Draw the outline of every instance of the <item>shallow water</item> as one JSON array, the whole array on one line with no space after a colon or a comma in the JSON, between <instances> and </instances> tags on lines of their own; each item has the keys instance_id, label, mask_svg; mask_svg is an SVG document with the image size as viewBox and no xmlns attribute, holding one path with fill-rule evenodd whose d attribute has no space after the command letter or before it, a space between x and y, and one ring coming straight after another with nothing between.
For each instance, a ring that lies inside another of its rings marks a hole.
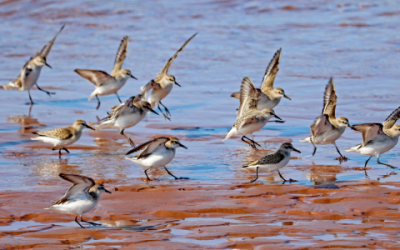
<instances>
[{"instance_id":1,"label":"shallow water","mask_svg":"<svg viewBox=\"0 0 400 250\"><path fill-rule=\"evenodd\" d=\"M397 212L399 186L397 182L399 170L376 164L375 158L370 161L367 176L362 168L367 157L343 151L361 142L361 134L348 129L336 144L349 159L340 165L334 145L319 146L316 156L311 156L313 145L298 142L309 134L309 127L322 108L322 94L330 76L334 77L338 99L337 116L346 116L352 124L367 122L381 122L400 104L396 87L399 76L398 59L400 34L396 30L400 15L398 1L365 2L321 1L317 3L305 1L195 1L120 1L116 3L101 1L24 1L12 1L0 1L0 56L0 81L4 84L16 77L25 61L50 40L63 24L67 25L56 41L47 61L54 69L44 68L39 79L39 86L58 93L51 97L32 89L32 97L36 104L30 109L26 92L0 90L0 172L1 246L18 244L28 246L40 243L49 247L59 247L55 240L78 230L71 217L42 210L65 192L69 184L58 177L59 172L87 175L104 181L107 187L122 190L104 198L97 209L87 215L97 220L113 220L113 216L127 215L123 221L152 219L152 223L139 226L152 226L170 223L169 227L140 233L127 243L117 242L124 234L120 230L98 228L73 241L62 243L80 246L173 247L176 242L182 247L247 247L270 244L278 248L317 246L337 246L345 243L359 248L361 243L372 247L374 238L381 248L395 247L399 240L391 227L400 221ZM172 122L167 122L160 116L152 115L126 132L138 144L156 135L173 135L179 137L188 150L180 148L169 168L176 176L189 176L190 180L174 181L163 170L150 171L155 181L146 183L142 169L124 158L130 146L116 130L87 131L62 159L45 144L30 140L32 132L70 125L79 118L93 124L118 102L115 96L100 97L102 103L99 110L95 110L97 101L86 101L94 87L74 72L75 68L101 69L110 72L120 40L126 35L131 37L125 66L140 80L129 79L119 93L122 100L138 94L141 87L154 77L164 64L187 39L198 31L196 36L173 63L169 71L183 88L176 86L163 102L172 112ZM253 151L236 137L221 142L236 118L237 100L229 97L231 93L237 91L244 76L248 76L258 85L271 58L278 48L282 48L281 65L274 86L283 88L292 101L285 99L274 110L286 123L269 123L254 138L263 144L263 150ZM303 153L295 154L282 174L299 182L284 185L277 174L263 173L255 185L247 185L255 173L240 169L242 165L277 149L284 141L290 141ZM249 189L258 194L241 198L242 210L214 212L205 208L229 208L229 201ZM9 234L36 226L42 228L52 224L61 226L45 229L46 240L33 233ZM396 147L381 157L383 162L397 166L400 150ZM180 203L167 204L165 209L154 206L163 204L165 190L167 197L179 197ZM129 198L153 197L142 205ZM259 189L280 191L274 195L260 194ZM215 196L221 200L202 197L203 189ZM258 224L265 232L262 236L251 230ZM206 237L202 237L200 222L205 223ZM291 226L299 230L298 235L284 229ZM248 208L254 218L243 218ZM284 214L293 210L308 211L303 213ZM223 223L239 224L238 229L230 227ZM181 229L186 223L195 223L188 229ZM371 242L362 242L365 235L371 237ZM378 235L373 226L381 227ZM369 226L359 221L369 220ZM220 219L208 221L208 217ZM200 220L185 220L193 217ZM294 225L285 225L290 220Z\"/></svg>"}]
</instances>

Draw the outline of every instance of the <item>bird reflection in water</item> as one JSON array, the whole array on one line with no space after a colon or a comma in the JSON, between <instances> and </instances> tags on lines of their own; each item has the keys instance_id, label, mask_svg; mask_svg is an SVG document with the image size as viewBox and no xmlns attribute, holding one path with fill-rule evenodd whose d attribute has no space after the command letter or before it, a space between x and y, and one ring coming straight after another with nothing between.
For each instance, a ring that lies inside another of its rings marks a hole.
<instances>
[{"instance_id":1,"label":"bird reflection in water","mask_svg":"<svg viewBox=\"0 0 400 250\"><path fill-rule=\"evenodd\" d=\"M38 127L42 127L46 126L45 124L41 124L36 118L31 115L33 105L31 105L29 109L28 115L8 115L7 119L6 121L10 123L19 123L21 128L19 131L22 133L28 133L32 132L31 130Z\"/></svg>"}]
</instances>

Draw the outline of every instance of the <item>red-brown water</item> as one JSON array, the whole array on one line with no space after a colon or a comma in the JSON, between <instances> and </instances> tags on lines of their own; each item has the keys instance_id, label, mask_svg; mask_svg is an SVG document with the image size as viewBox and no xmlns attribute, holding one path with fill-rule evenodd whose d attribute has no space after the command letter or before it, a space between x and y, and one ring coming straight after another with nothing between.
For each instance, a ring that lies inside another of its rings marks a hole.
<instances>
[{"instance_id":1,"label":"red-brown water","mask_svg":"<svg viewBox=\"0 0 400 250\"><path fill-rule=\"evenodd\" d=\"M298 141L309 135L309 127L322 108L322 94L330 76L334 77L338 99L337 116L347 117L351 124L366 122L382 122L400 103L397 89L399 53L399 4L395 1L358 2L326 1L245 1L120 1L116 2L96 1L82 3L78 1L0 1L0 80L4 85L16 77L25 61L51 39L63 24L67 25L56 41L47 60L54 69L44 68L38 82L40 86L57 92L52 98L34 88L31 95L36 103L30 112L27 92L0 90L0 242L7 249L35 248L64 249L69 246L88 249L97 247L110 248L229 248L292 249L351 248L394 249L399 247L398 229L400 220L398 171L376 164L375 158L370 161L366 176L362 167L367 157L343 151L361 142L361 134L348 129L336 143L349 160L341 164L335 159L338 155L333 145L319 146L316 156L311 156L312 145ZM154 181L146 182L142 168L125 159L124 155L131 147L116 130L86 131L82 137L61 160L49 145L30 140L32 132L70 125L79 118L93 124L118 102L115 96L100 97L102 103L99 110L95 110L97 101L86 101L94 87L74 72L75 67L111 71L116 51L123 36L129 35L130 42L124 68L128 68L139 80L130 79L119 93L122 99L138 94L142 86L152 79L179 47L195 32L199 33L173 63L170 70L182 87L175 86L171 93L163 102L172 112L172 122L167 122L160 116L151 115L135 127L126 130L136 143L141 143L156 135L175 135L189 150L179 148L176 157L168 166L173 173L191 179L175 181L163 171L149 170ZM248 76L258 85L271 58L278 48L282 48L281 65L274 86L283 88L292 101L285 99L274 110L285 120L284 124L269 123L254 138L263 144L263 150L253 151L237 137L221 142L236 118L237 100L229 97L232 92L237 91L244 76ZM89 219L103 223L102 227L81 230L70 216L42 209L58 199L69 188L69 183L57 177L60 172L88 175L104 183L114 194L104 194L96 209L87 215ZM248 184L255 174L241 169L242 165L274 151L285 141L291 141L302 153L293 153L289 165L282 170L283 175L299 182L282 184L277 174L262 174L255 184ZM397 166L400 150L396 147L381 157L381 161Z\"/></svg>"}]
</instances>

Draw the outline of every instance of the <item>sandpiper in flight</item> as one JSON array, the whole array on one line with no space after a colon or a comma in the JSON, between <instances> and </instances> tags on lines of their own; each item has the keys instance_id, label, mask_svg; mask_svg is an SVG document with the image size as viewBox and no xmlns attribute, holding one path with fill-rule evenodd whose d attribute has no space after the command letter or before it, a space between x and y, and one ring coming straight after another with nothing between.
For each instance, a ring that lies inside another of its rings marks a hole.
<instances>
[{"instance_id":1,"label":"sandpiper in flight","mask_svg":"<svg viewBox=\"0 0 400 250\"><path fill-rule=\"evenodd\" d=\"M186 149L188 148L181 144L178 138L170 136L172 137L158 137L142 144L136 147L129 151L126 155L136 152L141 151L141 152L133 157L125 157L140 166L146 168L144 172L148 181L152 180L148 177L147 172L150 168L159 168L164 167L168 174L174 177L175 180L180 179L188 179L184 177L178 178L169 171L166 167L167 164L172 161L175 155L177 147L182 147Z\"/></svg>"},{"instance_id":2,"label":"sandpiper in flight","mask_svg":"<svg viewBox=\"0 0 400 250\"><path fill-rule=\"evenodd\" d=\"M243 135L241 140L247 143L255 149L257 149L256 145L261 146L252 139L245 136L248 134L252 134L260 129L265 126L269 119L273 116L280 120L283 120L279 117L278 117L272 109L266 108L261 111L257 110L258 92L253 83L248 77L245 77L242 82L240 94L240 104L236 120L234 124L227 135L224 140L228 139L234 135ZM248 141L244 140L247 139Z\"/></svg>"},{"instance_id":3,"label":"sandpiper in flight","mask_svg":"<svg viewBox=\"0 0 400 250\"><path fill-rule=\"evenodd\" d=\"M361 154L370 156L365 163L365 169L368 162L373 156L377 156L377 163L388 166L389 167L396 168L390 165L380 162L379 159L380 155L390 150L397 144L400 133L400 125L395 125L396 121L400 118L400 107L399 107L389 115L386 119L383 124L379 123L371 123L357 124L352 126L352 129L356 131L361 132L363 137L363 143L357 145L345 151L352 152L356 152Z\"/></svg>"},{"instance_id":4,"label":"sandpiper in flight","mask_svg":"<svg viewBox=\"0 0 400 250\"><path fill-rule=\"evenodd\" d=\"M53 146L52 150L56 150L56 147L59 147L59 155L61 158L61 150L65 150L68 154L70 152L64 147L74 143L81 138L83 128L89 128L95 131L95 129L86 124L86 122L82 120L76 120L72 126L54 129L53 130L38 132L34 133L40 136L32 138L30 140L37 140L42 141L46 143L52 144Z\"/></svg>"},{"instance_id":5,"label":"sandpiper in flight","mask_svg":"<svg viewBox=\"0 0 400 250\"><path fill-rule=\"evenodd\" d=\"M135 145L131 138L124 134L124 130L134 126L142 120L146 115L148 111L152 112L158 115L158 113L153 110L149 102L141 100L141 95L135 96L131 97L123 103L112 108L110 113L108 113L108 117L104 118L102 122L97 127L114 127L120 129L120 134L126 137L131 145L135 147Z\"/></svg>"},{"instance_id":6,"label":"sandpiper in flight","mask_svg":"<svg viewBox=\"0 0 400 250\"><path fill-rule=\"evenodd\" d=\"M297 152L302 153L294 147L291 143L283 143L277 151L271 154L267 155L256 161L250 163L243 166L243 168L256 169L256 177L250 181L251 183L255 182L258 178L258 174L259 168L269 172L277 171L279 175L285 183L287 181L281 174L279 170L287 165L290 159L292 150ZM288 181L292 182L295 181L291 179Z\"/></svg>"},{"instance_id":7,"label":"sandpiper in flight","mask_svg":"<svg viewBox=\"0 0 400 250\"><path fill-rule=\"evenodd\" d=\"M95 90L90 94L89 101L96 97L98 101L97 110L100 106L100 101L98 96L102 96L114 94L117 96L119 101L122 102L118 95L117 91L123 87L129 77L133 78L137 80L137 78L132 75L130 70L126 69L121 69L124 61L126 57L127 48L128 48L129 37L125 36L122 40L118 49L115 60L114 67L110 75L104 71L96 70L81 69L77 69L74 71L82 77L90 81L95 86Z\"/></svg>"},{"instance_id":8,"label":"sandpiper in flight","mask_svg":"<svg viewBox=\"0 0 400 250\"><path fill-rule=\"evenodd\" d=\"M313 155L315 154L317 149L315 145L320 145L333 144L340 156L339 160L342 161L342 160L346 161L348 159L342 155L339 150L335 142L345 131L346 127L350 127L349 122L347 118L343 117L335 118L335 111L337 102L337 98L333 78L331 77L326 87L324 95L324 103L322 111L322 114L317 117L314 122L310 127L312 135L300 141L303 142L307 142L313 144L314 148Z\"/></svg>"},{"instance_id":9,"label":"sandpiper in flight","mask_svg":"<svg viewBox=\"0 0 400 250\"><path fill-rule=\"evenodd\" d=\"M49 209L76 215L75 221L81 228L85 228L78 222L78 216L80 216L81 221L96 226L101 224L83 220L82 215L92 210L97 204L103 191L111 194L111 191L106 190L103 184L96 184L94 180L91 178L79 175L72 174L68 174L60 173L59 176L65 180L66 180L74 184L68 189L68 190L63 197L62 197L53 205L45 209Z\"/></svg>"},{"instance_id":10,"label":"sandpiper in flight","mask_svg":"<svg viewBox=\"0 0 400 250\"><path fill-rule=\"evenodd\" d=\"M31 106L34 103L30 94L30 90L34 84L39 90L44 92L50 96L54 93L44 90L38 86L37 81L39 77L42 67L46 65L50 68L51 67L46 60L49 53L57 37L63 29L65 25L63 25L59 31L52 40L47 43L39 52L37 52L35 57L31 57L25 64L22 68L20 73L14 81L2 86L6 90L13 89L17 89L21 91L28 91Z\"/></svg>"},{"instance_id":11,"label":"sandpiper in flight","mask_svg":"<svg viewBox=\"0 0 400 250\"><path fill-rule=\"evenodd\" d=\"M172 89L174 84L175 84L181 87L176 81L175 77L172 75L168 75L168 70L173 61L178 55L185 47L197 34L196 33L186 41L183 45L174 55L174 56L169 59L165 65L158 74L159 75L141 88L143 96L146 99L148 93L151 91L148 100L154 110L157 106L164 116L164 118L169 120L171 115L167 107L163 105L161 101L170 93ZM165 114L160 107L160 104L165 108Z\"/></svg>"},{"instance_id":12,"label":"sandpiper in flight","mask_svg":"<svg viewBox=\"0 0 400 250\"><path fill-rule=\"evenodd\" d=\"M279 65L281 52L280 48L275 54L268 66L264 75L263 80L261 85L261 89L257 89L258 93L257 109L262 110L266 108L272 109L278 105L282 97L292 100L285 93L282 88L273 88L274 81L279 69ZM234 92L231 96L235 98L240 99L240 92Z\"/></svg>"}]
</instances>

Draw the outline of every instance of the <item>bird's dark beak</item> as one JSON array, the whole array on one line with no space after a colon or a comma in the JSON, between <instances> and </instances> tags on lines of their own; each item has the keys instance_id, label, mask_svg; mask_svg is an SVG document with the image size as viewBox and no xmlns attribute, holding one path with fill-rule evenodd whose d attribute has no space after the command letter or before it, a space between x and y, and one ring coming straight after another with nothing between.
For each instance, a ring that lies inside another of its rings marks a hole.
<instances>
[{"instance_id":1,"label":"bird's dark beak","mask_svg":"<svg viewBox=\"0 0 400 250\"><path fill-rule=\"evenodd\" d=\"M149 109L150 111L158 115L159 115L156 111L150 108Z\"/></svg>"},{"instance_id":2,"label":"bird's dark beak","mask_svg":"<svg viewBox=\"0 0 400 250\"><path fill-rule=\"evenodd\" d=\"M280 117L275 114L273 114L274 116L275 117L280 120L282 120Z\"/></svg>"},{"instance_id":3,"label":"bird's dark beak","mask_svg":"<svg viewBox=\"0 0 400 250\"><path fill-rule=\"evenodd\" d=\"M175 84L179 86L180 87L182 86L175 81Z\"/></svg>"},{"instance_id":4,"label":"bird's dark beak","mask_svg":"<svg viewBox=\"0 0 400 250\"><path fill-rule=\"evenodd\" d=\"M46 61L45 65L50 68L52 69L52 68L49 64L48 65Z\"/></svg>"},{"instance_id":5,"label":"bird's dark beak","mask_svg":"<svg viewBox=\"0 0 400 250\"><path fill-rule=\"evenodd\" d=\"M290 100L291 100L290 96L289 98L285 93L284 96L284 97Z\"/></svg>"},{"instance_id":6,"label":"bird's dark beak","mask_svg":"<svg viewBox=\"0 0 400 250\"><path fill-rule=\"evenodd\" d=\"M136 77L131 74L129 74L131 78L136 79L134 80L138 80Z\"/></svg>"},{"instance_id":7,"label":"bird's dark beak","mask_svg":"<svg viewBox=\"0 0 400 250\"><path fill-rule=\"evenodd\" d=\"M352 127L349 123L348 126L349 127L351 128Z\"/></svg>"},{"instance_id":8,"label":"bird's dark beak","mask_svg":"<svg viewBox=\"0 0 400 250\"><path fill-rule=\"evenodd\" d=\"M90 129L95 130L94 128L86 124L84 124L82 125Z\"/></svg>"},{"instance_id":9,"label":"bird's dark beak","mask_svg":"<svg viewBox=\"0 0 400 250\"><path fill-rule=\"evenodd\" d=\"M182 147L186 149L189 149L187 147L180 143L179 142L179 146Z\"/></svg>"},{"instance_id":10,"label":"bird's dark beak","mask_svg":"<svg viewBox=\"0 0 400 250\"><path fill-rule=\"evenodd\" d=\"M105 192L111 194L111 192L106 189L104 189Z\"/></svg>"},{"instance_id":11,"label":"bird's dark beak","mask_svg":"<svg viewBox=\"0 0 400 250\"><path fill-rule=\"evenodd\" d=\"M293 148L293 151L295 151L299 153L301 153L301 151L297 150L299 149Z\"/></svg>"}]
</instances>

